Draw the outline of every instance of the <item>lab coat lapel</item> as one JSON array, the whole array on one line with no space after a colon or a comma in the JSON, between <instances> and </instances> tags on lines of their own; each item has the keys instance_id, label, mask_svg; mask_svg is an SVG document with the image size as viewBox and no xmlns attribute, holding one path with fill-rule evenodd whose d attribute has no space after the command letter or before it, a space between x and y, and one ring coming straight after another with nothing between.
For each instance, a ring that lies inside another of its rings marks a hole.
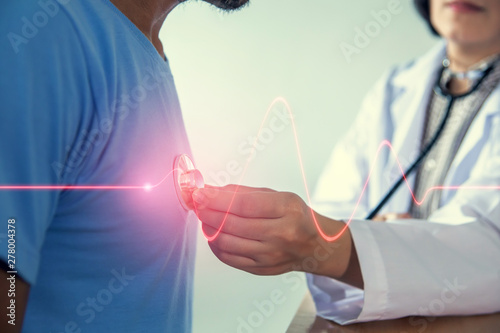
<instances>
[{"instance_id":1,"label":"lab coat lapel","mask_svg":"<svg viewBox=\"0 0 500 333\"><path fill-rule=\"evenodd\" d=\"M440 43L410 68L395 77L393 84L394 98L390 112L395 129L392 144L394 152L389 158L388 165L392 177L385 187L382 197L401 175L396 157L400 162L404 170L417 158L420 153L422 136L426 110L441 62L445 53L445 43ZM410 192L406 184L402 184L383 211L388 212L404 212L408 211L411 200ZM412 189L414 183L415 173L407 179Z\"/></svg>"},{"instance_id":2,"label":"lab coat lapel","mask_svg":"<svg viewBox=\"0 0 500 333\"><path fill-rule=\"evenodd\" d=\"M497 86L495 89L487 99L471 124L459 148L450 168L445 181L445 185L460 185L468 178L469 172L476 159L473 154L479 151L480 145L484 144L484 140L489 136L491 118L495 116L500 117L500 86ZM452 196L448 192L442 194L442 202L448 201Z\"/></svg>"}]
</instances>

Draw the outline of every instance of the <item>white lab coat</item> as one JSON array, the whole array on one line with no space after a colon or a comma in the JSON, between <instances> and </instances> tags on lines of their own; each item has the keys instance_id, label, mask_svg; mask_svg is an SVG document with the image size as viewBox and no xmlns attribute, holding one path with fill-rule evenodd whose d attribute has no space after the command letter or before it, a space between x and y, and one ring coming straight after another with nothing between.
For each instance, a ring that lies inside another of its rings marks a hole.
<instances>
[{"instance_id":1,"label":"white lab coat","mask_svg":"<svg viewBox=\"0 0 500 333\"><path fill-rule=\"evenodd\" d=\"M354 125L343 140L337 145L319 181L314 198L314 208L320 213L333 218L348 219L353 211L371 167L375 167L371 179L350 228L359 259L364 282L364 291L326 277L307 274L307 280L319 315L343 324L416 315L432 316L489 313L500 311L500 189L478 190L443 190L440 207L428 220L399 220L388 222L360 221L375 206L401 174L394 155L384 148L378 159L374 161L379 144L386 139L391 142L404 169L418 156L426 109L445 51L445 46L442 42L420 59L390 71L380 79L366 97ZM451 166L443 185L484 186L500 186L500 87L497 87L485 102L470 127ZM381 212L407 212L411 202L410 191L403 184ZM415 175L408 178L413 188ZM417 320L413 325L424 325Z\"/></svg>"}]
</instances>

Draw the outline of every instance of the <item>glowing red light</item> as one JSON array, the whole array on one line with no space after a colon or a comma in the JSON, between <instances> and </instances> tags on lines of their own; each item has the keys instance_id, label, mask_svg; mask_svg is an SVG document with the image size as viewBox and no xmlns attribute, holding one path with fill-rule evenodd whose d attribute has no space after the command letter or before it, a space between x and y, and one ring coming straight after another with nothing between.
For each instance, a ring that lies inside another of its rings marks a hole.
<instances>
[{"instance_id":1,"label":"glowing red light","mask_svg":"<svg viewBox=\"0 0 500 333\"><path fill-rule=\"evenodd\" d=\"M500 189L500 186L435 186L428 189L420 200L416 199L409 183L406 178L405 174L397 155L389 141L384 140L379 146L373 163L351 216L341 231L334 235L327 235L321 228L314 214L312 214L315 226L322 238L329 242L337 240L346 231L354 216L364 195L381 151L384 147L388 147L395 158L400 171L411 194L413 200L417 205L421 205L430 192L438 190L483 190ZM143 190L149 192L162 184L175 170L175 169L167 174L164 178L154 185L148 183L143 185L44 185L0 185L0 190ZM290 116L296 152L298 157L300 170L306 194L308 204L311 206L311 199L307 182L295 123L290 106L286 100L282 97L278 97L272 101L268 108L252 146L254 151L256 150L257 141L261 134L262 130L272 108L278 103L282 103L285 107ZM220 233L226 221L235 198L233 195L228 209L220 226L216 232L212 235L203 234L209 242L216 239ZM244 177L247 171L250 160L254 154L250 154L239 180L237 184L241 184ZM236 185L236 192L238 188L241 185Z\"/></svg>"}]
</instances>

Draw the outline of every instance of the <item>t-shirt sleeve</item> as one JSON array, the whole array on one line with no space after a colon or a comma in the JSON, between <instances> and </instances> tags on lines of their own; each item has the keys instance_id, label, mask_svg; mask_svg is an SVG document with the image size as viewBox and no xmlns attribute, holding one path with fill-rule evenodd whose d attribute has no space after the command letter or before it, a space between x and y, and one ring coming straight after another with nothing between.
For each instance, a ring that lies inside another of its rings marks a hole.
<instances>
[{"instance_id":1,"label":"t-shirt sleeve","mask_svg":"<svg viewBox=\"0 0 500 333\"><path fill-rule=\"evenodd\" d=\"M8 37L0 39L0 99L1 103L0 126L0 260L6 262L15 257L15 271L30 284L35 284L46 232L57 210L60 190L24 190L4 188L8 186L57 185L71 181L64 176L68 155L78 133L84 109L91 103L84 53L74 28L61 5L57 13L50 15L34 1L6 3L7 10L2 11L0 22L0 35ZM8 257L8 235L8 220L15 229L15 250L14 257ZM42 263L50 266L50 261Z\"/></svg>"}]
</instances>

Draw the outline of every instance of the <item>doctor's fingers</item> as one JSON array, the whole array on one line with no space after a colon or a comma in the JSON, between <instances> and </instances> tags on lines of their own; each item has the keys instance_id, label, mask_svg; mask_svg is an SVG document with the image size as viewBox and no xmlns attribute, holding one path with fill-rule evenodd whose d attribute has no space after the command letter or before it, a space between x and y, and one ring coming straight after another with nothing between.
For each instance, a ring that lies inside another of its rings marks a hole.
<instances>
[{"instance_id":1,"label":"doctor's fingers","mask_svg":"<svg viewBox=\"0 0 500 333\"><path fill-rule=\"evenodd\" d=\"M248 239L257 240L262 240L268 227L267 225L270 221L259 219L253 219L243 218L232 214L228 214L224 212L220 212L207 209L202 209L196 211L198 218L203 222L203 227L206 225L217 230L221 229L221 232ZM206 234L210 236L211 234Z\"/></svg>"},{"instance_id":2,"label":"doctor's fingers","mask_svg":"<svg viewBox=\"0 0 500 333\"><path fill-rule=\"evenodd\" d=\"M213 252L218 254L218 256L231 255L252 259L255 262L245 267L245 270L257 274L279 274L286 271L290 271L292 266L296 262L297 256L293 252L286 248L278 245L273 242L264 241L251 240L220 232L215 239L208 243ZM206 235L215 235L217 230L209 226L204 225L203 229ZM281 269L286 267L288 269L281 272ZM266 273L263 271L267 269Z\"/></svg>"},{"instance_id":3,"label":"doctor's fingers","mask_svg":"<svg viewBox=\"0 0 500 333\"><path fill-rule=\"evenodd\" d=\"M257 192L278 192L274 190L269 188L257 187L251 187L240 185L233 184L229 184L221 187L209 185L205 185L205 189L207 189L212 192L209 193L209 197L217 194L217 191L242 192L240 193Z\"/></svg>"},{"instance_id":4,"label":"doctor's fingers","mask_svg":"<svg viewBox=\"0 0 500 333\"><path fill-rule=\"evenodd\" d=\"M195 204L195 208L207 208L222 212L229 212L235 215L252 218L279 218L285 215L287 203L288 193L280 192L247 192L217 191L216 195L210 194L209 189L196 189L193 194L193 199Z\"/></svg>"},{"instance_id":5,"label":"doctor's fingers","mask_svg":"<svg viewBox=\"0 0 500 333\"><path fill-rule=\"evenodd\" d=\"M253 274L260 275L275 275L285 273L291 271L292 266L288 263L282 264L272 264L272 265L263 263L261 260L257 260L250 258L246 255L240 255L225 251L216 246L213 242L209 242L209 245L212 251L217 258L226 264L230 266Z\"/></svg>"},{"instance_id":6,"label":"doctor's fingers","mask_svg":"<svg viewBox=\"0 0 500 333\"><path fill-rule=\"evenodd\" d=\"M268 245L259 241L239 237L221 232L216 238L209 242L210 249L220 252L224 252L243 257L249 258L255 261L258 261L265 256L268 251ZM204 233L209 236L214 234L218 231L210 226L204 225L203 228Z\"/></svg>"}]
</instances>

